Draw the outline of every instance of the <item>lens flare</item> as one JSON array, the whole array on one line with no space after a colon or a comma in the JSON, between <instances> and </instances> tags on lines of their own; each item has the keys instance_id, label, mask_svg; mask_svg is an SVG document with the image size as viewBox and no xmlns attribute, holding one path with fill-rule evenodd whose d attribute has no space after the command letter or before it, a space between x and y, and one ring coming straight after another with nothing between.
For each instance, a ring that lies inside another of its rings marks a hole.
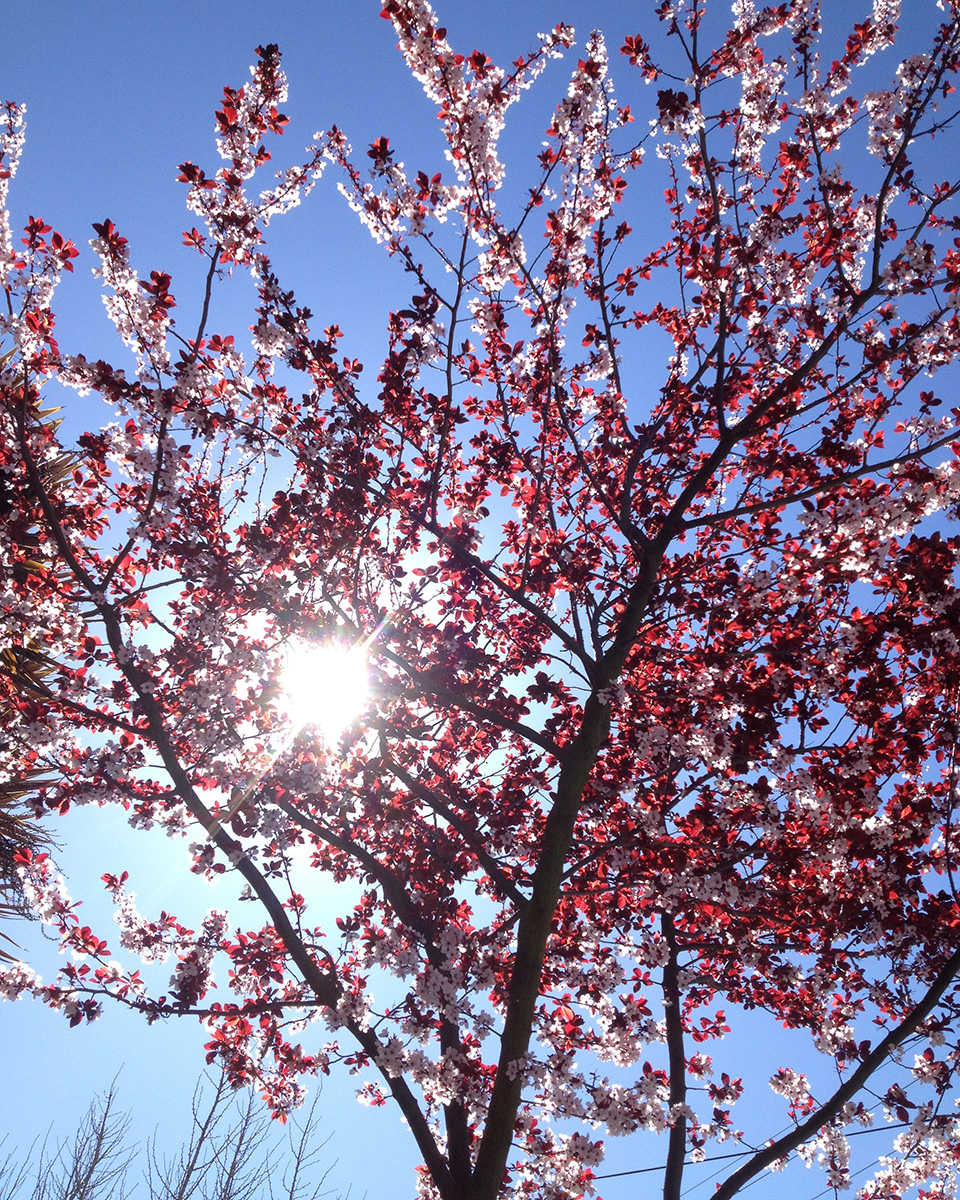
<instances>
[{"instance_id":1,"label":"lens flare","mask_svg":"<svg viewBox=\"0 0 960 1200\"><path fill-rule=\"evenodd\" d=\"M345 731L361 712L368 698L366 648L340 643L328 643L320 645L299 644L290 648L287 663L280 680L283 697L282 706L296 728L315 726L329 746L335 745Z\"/></svg>"}]
</instances>

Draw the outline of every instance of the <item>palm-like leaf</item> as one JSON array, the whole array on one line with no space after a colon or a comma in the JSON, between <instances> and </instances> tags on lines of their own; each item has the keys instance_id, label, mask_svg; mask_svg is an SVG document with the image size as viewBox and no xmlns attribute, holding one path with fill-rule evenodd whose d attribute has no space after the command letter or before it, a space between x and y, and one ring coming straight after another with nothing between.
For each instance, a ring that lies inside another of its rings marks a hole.
<instances>
[{"instance_id":1,"label":"palm-like leaf","mask_svg":"<svg viewBox=\"0 0 960 1200\"><path fill-rule=\"evenodd\" d=\"M31 917L31 911L25 900L16 861L17 852L46 850L56 845L27 802L29 796L53 781L43 777L43 769L39 768L0 781L0 920ZM0 729L8 723L13 696L40 695L45 692L44 678L56 669L56 663L36 644L8 647L0 651L0 674L4 674L13 688L0 695ZM0 484L0 525L4 526L18 557L16 573L28 573L50 568L36 552L40 543L34 528L24 528L19 499L12 484L4 478ZM72 470L72 457L64 454L42 466L45 486L56 486ZM36 417L55 427L55 410L37 410ZM18 956L0 946L0 961L16 961ZM0 939L19 949L16 942L0 929ZM11 358L11 352L0 358L1 367Z\"/></svg>"}]
</instances>

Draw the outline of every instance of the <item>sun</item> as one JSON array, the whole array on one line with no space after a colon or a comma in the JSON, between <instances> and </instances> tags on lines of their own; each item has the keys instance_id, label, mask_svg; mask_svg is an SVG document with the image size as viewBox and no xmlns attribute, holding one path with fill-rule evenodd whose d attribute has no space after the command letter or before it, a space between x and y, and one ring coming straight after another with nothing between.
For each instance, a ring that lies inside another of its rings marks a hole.
<instances>
[{"instance_id":1,"label":"sun","mask_svg":"<svg viewBox=\"0 0 960 1200\"><path fill-rule=\"evenodd\" d=\"M288 649L287 663L279 679L283 698L282 706L296 729L311 726L316 727L328 745L333 746L363 709L368 698L366 648L338 642L321 644L298 643Z\"/></svg>"}]
</instances>

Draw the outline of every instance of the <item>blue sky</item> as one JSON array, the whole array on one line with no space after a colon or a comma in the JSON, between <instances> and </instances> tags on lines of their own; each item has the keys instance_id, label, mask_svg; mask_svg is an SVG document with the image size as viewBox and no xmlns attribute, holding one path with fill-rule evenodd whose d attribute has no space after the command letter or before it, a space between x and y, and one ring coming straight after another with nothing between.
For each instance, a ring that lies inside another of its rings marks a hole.
<instances>
[{"instance_id":1,"label":"blue sky","mask_svg":"<svg viewBox=\"0 0 960 1200\"><path fill-rule=\"evenodd\" d=\"M182 315L197 302L199 259L180 244L181 232L196 221L184 208L186 189L174 179L184 158L215 168L213 117L224 84L242 84L257 43L278 42L290 83L288 134L274 145L277 166L295 161L316 130L338 124L359 151L384 133L410 168L442 169L442 149L434 113L396 51L392 25L378 18L379 2L242 2L166 0L163 5L99 0L7 0L0 8L0 97L28 104L27 146L11 195L15 228L30 214L42 217L81 248L75 275L64 282L58 308L61 349L120 362L123 353L102 309L87 242L92 222L109 217L130 241L135 267L170 271ZM0 1091L0 1129L22 1148L51 1125L65 1133L118 1072L121 1100L132 1107L136 1130L172 1144L185 1133L189 1102L202 1062L203 1031L190 1023L151 1026L122 1012L108 1012L96 1026L76 1030L36 1005L0 1006L0 1046L7 1055L9 1086ZM386 313L407 300L406 281L345 207L329 171L307 203L276 225L275 266L322 323L338 322L348 335L343 349L374 367L384 345ZM617 52L625 34L655 34L652 6L606 0L437 0L452 43L466 54L477 47L504 64L535 44L537 34L562 20L575 25L581 40L595 24L604 29L623 94L639 89ZM114 818L83 811L65 824L63 861L74 896L97 895L99 874L161 861L149 888L138 888L145 910L224 903L186 873L184 851L126 831ZM324 1132L334 1134L327 1153L341 1162L330 1182L357 1197L409 1196L415 1154L395 1111L362 1109L353 1100L355 1082L342 1073L324 1086ZM501 156L507 164L530 162L576 58L575 50L548 72L512 113ZM250 282L240 274L216 298L210 329L227 332L250 323ZM606 1171L661 1163L666 1143L643 1137L611 1144ZM57 958L35 928L19 930L40 973L53 976ZM70 397L66 420L87 425L106 418L95 397ZM108 933L112 930L106 905L89 904L84 914ZM609 1200L634 1194L638 1180L627 1178L603 1190ZM797 1200L819 1191L819 1177L800 1177ZM748 1041L729 1040L723 1057L749 1056Z\"/></svg>"}]
</instances>

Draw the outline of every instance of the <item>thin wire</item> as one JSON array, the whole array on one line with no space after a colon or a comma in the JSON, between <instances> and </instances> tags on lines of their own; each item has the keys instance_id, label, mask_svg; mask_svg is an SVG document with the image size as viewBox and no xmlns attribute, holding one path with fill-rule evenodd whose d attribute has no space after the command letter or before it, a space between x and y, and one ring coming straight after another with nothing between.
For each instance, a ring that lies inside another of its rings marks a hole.
<instances>
[{"instance_id":1,"label":"thin wire","mask_svg":"<svg viewBox=\"0 0 960 1200\"><path fill-rule=\"evenodd\" d=\"M847 1176L852 1180L879 1165L880 1159L876 1158ZM822 1197L832 1193L836 1196L837 1187L829 1186L808 1200L821 1200Z\"/></svg>"},{"instance_id":2,"label":"thin wire","mask_svg":"<svg viewBox=\"0 0 960 1200\"><path fill-rule=\"evenodd\" d=\"M698 1161L686 1160L683 1166L694 1166L738 1158L749 1157L759 1152L755 1149L708 1157ZM608 1179L666 1170L666 1164L594 1176L596 1180ZM909 1127L909 1123L897 1123L858 1130L848 1133L846 1137L852 1137Z\"/></svg>"}]
</instances>

